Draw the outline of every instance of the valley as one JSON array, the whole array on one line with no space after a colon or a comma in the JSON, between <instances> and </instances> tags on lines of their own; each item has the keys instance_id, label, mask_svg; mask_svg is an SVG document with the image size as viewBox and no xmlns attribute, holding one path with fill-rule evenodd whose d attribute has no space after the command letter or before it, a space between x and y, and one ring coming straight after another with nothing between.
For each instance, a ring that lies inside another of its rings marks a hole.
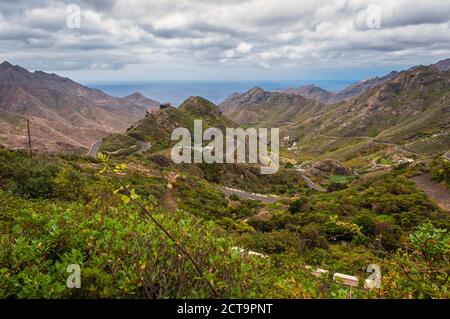
<instances>
[{"instance_id":1,"label":"valley","mask_svg":"<svg viewBox=\"0 0 450 319\"><path fill-rule=\"evenodd\" d=\"M313 86L269 92L259 88L231 96L218 105L198 96L188 97L180 106L162 105L138 92L120 99L53 74L31 72L5 62L0 67L0 207L0 298L387 298L448 298L448 263L450 168L448 154L450 142L450 72L443 61L429 66L421 66L356 83L340 92L332 93ZM175 128L186 128L193 136L195 120L201 120L204 128L280 128L279 170L273 174L261 174L258 163L174 163L170 153L176 142L170 137ZM82 264L84 288L69 291L61 280L66 264ZM381 288L367 289L367 267L373 263L382 268ZM32 123L33 157L29 155L23 121L27 117Z\"/></svg>"}]
</instances>

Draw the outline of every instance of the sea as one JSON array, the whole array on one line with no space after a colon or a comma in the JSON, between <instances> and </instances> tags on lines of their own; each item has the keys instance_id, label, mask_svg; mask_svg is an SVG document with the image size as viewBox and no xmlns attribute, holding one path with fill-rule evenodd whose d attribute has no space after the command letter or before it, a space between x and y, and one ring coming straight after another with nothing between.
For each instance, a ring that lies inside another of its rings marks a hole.
<instances>
[{"instance_id":1,"label":"sea","mask_svg":"<svg viewBox=\"0 0 450 319\"><path fill-rule=\"evenodd\" d=\"M287 81L158 81L126 82L122 83L116 82L101 82L85 83L87 86L99 89L112 96L121 97L131 94L135 92L139 92L149 98L154 99L162 103L170 103L175 106L179 105L186 99L191 96L201 96L211 101L217 105L233 93L243 93L254 87L260 87L265 90L270 91L274 91L286 88L293 88L305 85L313 84L330 91L338 91L357 81L355 80L323 81L298 80L292 81Z\"/></svg>"}]
</instances>

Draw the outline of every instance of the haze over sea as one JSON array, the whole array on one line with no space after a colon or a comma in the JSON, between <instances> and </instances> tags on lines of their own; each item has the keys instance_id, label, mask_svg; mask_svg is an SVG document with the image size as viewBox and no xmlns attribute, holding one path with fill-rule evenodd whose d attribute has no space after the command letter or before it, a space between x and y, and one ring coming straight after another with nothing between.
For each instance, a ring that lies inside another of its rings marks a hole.
<instances>
[{"instance_id":1,"label":"haze over sea","mask_svg":"<svg viewBox=\"0 0 450 319\"><path fill-rule=\"evenodd\" d=\"M138 91L148 97L162 102L169 102L176 106L180 104L190 96L201 96L217 104L221 102L235 92L242 93L256 86L258 86L268 91L274 91L290 87L298 87L303 85L314 84L330 91L338 91L357 81L355 80L338 80L326 81L322 80L318 81L302 80L296 81L278 81L274 82L268 81L157 81L135 82L126 82L122 83L116 82L100 82L84 83L88 86L99 89L113 96L122 97Z\"/></svg>"}]
</instances>

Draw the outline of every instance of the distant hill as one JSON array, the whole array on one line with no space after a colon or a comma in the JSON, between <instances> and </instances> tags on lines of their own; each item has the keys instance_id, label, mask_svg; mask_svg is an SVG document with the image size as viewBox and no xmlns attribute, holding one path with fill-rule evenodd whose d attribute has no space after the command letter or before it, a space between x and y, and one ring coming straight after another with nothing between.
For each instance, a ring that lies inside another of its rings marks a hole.
<instances>
[{"instance_id":1,"label":"distant hill","mask_svg":"<svg viewBox=\"0 0 450 319\"><path fill-rule=\"evenodd\" d=\"M295 122L308 117L308 114L312 114L322 109L323 105L317 101L308 99L302 96L286 93L265 91L258 87L256 87L242 94L236 94L223 101L219 106L225 115L237 123L259 126L263 126L284 125Z\"/></svg>"},{"instance_id":2,"label":"distant hill","mask_svg":"<svg viewBox=\"0 0 450 319\"><path fill-rule=\"evenodd\" d=\"M89 148L91 143L111 132L118 132L122 131L137 119L142 117L148 109L157 107L159 103L136 93L124 98L117 98L110 96L99 90L86 87L66 78L40 71L31 72L19 66L15 66L5 61L0 66L0 143L10 148L23 148L26 144L26 135L25 118L29 118L31 122L32 139L34 147L43 148L52 151L74 151Z\"/></svg>"},{"instance_id":3,"label":"distant hill","mask_svg":"<svg viewBox=\"0 0 450 319\"><path fill-rule=\"evenodd\" d=\"M399 72L393 71L385 76L381 77L377 77L355 83L338 92L330 92L326 90L316 86L312 85L302 86L298 88L290 88L282 90L280 92L304 96L304 97L309 99L313 99L325 104L333 104L348 100L361 94L377 85L381 84L395 76Z\"/></svg>"},{"instance_id":4,"label":"distant hill","mask_svg":"<svg viewBox=\"0 0 450 319\"><path fill-rule=\"evenodd\" d=\"M128 108L135 108L141 110L158 109L160 104L159 102L148 98L139 92L135 92L133 93L120 99L120 102L124 105L128 106Z\"/></svg>"},{"instance_id":5,"label":"distant hill","mask_svg":"<svg viewBox=\"0 0 450 319\"><path fill-rule=\"evenodd\" d=\"M305 85L307 86L303 86L296 88L291 88L280 90L280 92L289 94L298 95L302 96L308 99L311 99L316 100L322 103L326 104L329 102L333 95L333 93L326 90L320 87L313 85Z\"/></svg>"}]
</instances>

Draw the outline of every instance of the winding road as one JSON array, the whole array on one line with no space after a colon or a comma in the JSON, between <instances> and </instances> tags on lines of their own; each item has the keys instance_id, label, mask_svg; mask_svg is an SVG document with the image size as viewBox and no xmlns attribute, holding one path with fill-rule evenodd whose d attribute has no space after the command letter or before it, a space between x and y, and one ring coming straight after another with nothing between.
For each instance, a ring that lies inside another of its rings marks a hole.
<instances>
[{"instance_id":1,"label":"winding road","mask_svg":"<svg viewBox=\"0 0 450 319\"><path fill-rule=\"evenodd\" d=\"M309 188L313 189L320 192L326 192L326 189L325 189L320 186L316 184L309 178L301 173L300 172L298 169L297 172L299 172L301 177L303 178Z\"/></svg>"},{"instance_id":2,"label":"winding road","mask_svg":"<svg viewBox=\"0 0 450 319\"><path fill-rule=\"evenodd\" d=\"M87 154L87 156L93 157L95 158L101 145L102 140L97 140L99 141L95 141L91 146L90 149ZM139 143L140 148L139 150L134 153L136 154L141 154L150 149L151 145L152 144L142 141L137 141L138 145Z\"/></svg>"},{"instance_id":3,"label":"winding road","mask_svg":"<svg viewBox=\"0 0 450 319\"><path fill-rule=\"evenodd\" d=\"M281 198L275 195L267 195L252 193L241 190L231 188L223 186L218 186L219 191L220 190L228 197L233 194L238 195L241 199L256 200L268 203L273 203L279 200Z\"/></svg>"},{"instance_id":4,"label":"winding road","mask_svg":"<svg viewBox=\"0 0 450 319\"><path fill-rule=\"evenodd\" d=\"M137 141L140 147L140 151L139 149L135 154L141 154L150 149L151 145L150 143L145 142L141 141Z\"/></svg>"},{"instance_id":5,"label":"winding road","mask_svg":"<svg viewBox=\"0 0 450 319\"><path fill-rule=\"evenodd\" d=\"M95 158L97 154L97 153L102 141L101 140L97 140L99 141L95 141L91 146L90 149L87 154L87 156L93 157Z\"/></svg>"}]
</instances>

